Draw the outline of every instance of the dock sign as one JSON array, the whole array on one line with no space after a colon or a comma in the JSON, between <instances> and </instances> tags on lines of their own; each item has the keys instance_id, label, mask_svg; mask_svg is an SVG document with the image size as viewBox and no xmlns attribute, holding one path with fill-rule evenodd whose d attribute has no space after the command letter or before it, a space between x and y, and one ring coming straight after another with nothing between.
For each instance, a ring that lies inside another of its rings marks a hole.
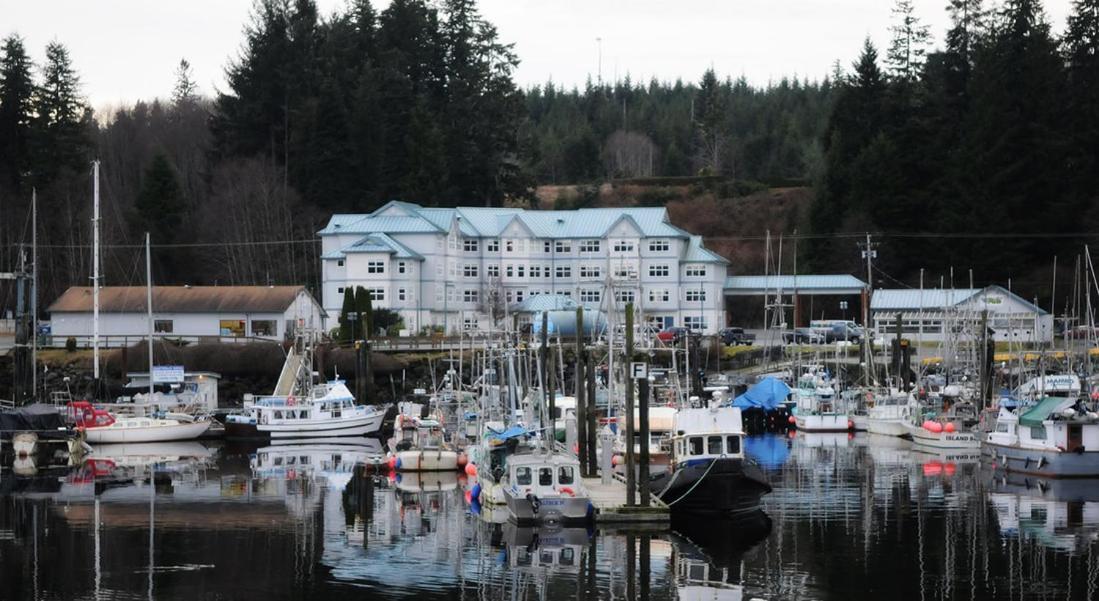
<instances>
[{"instance_id":1,"label":"dock sign","mask_svg":"<svg viewBox=\"0 0 1099 601\"><path fill-rule=\"evenodd\" d=\"M632 379L646 379L648 376L648 364L644 362L631 362L631 369Z\"/></svg>"},{"instance_id":2,"label":"dock sign","mask_svg":"<svg viewBox=\"0 0 1099 601\"><path fill-rule=\"evenodd\" d=\"M184 367L175 365L159 366L154 365L152 369L152 379L154 383L184 383Z\"/></svg>"}]
</instances>

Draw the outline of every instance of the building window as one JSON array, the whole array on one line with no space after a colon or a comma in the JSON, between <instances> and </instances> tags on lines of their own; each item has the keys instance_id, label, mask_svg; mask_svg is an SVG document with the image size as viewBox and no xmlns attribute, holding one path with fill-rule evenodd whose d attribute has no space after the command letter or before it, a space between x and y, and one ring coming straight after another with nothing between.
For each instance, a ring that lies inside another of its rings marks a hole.
<instances>
[{"instance_id":1,"label":"building window","mask_svg":"<svg viewBox=\"0 0 1099 601\"><path fill-rule=\"evenodd\" d=\"M466 252L477 252L479 248L478 240L474 239L464 239L463 244L463 250Z\"/></svg>"},{"instance_id":2,"label":"building window","mask_svg":"<svg viewBox=\"0 0 1099 601\"><path fill-rule=\"evenodd\" d=\"M630 303L635 302L635 292L632 290L620 290L615 292L616 301L620 303Z\"/></svg>"},{"instance_id":3,"label":"building window","mask_svg":"<svg viewBox=\"0 0 1099 601\"><path fill-rule=\"evenodd\" d=\"M338 287L337 289L337 293L340 294L344 294L345 292L345 288L343 287Z\"/></svg>"},{"instance_id":4,"label":"building window","mask_svg":"<svg viewBox=\"0 0 1099 601\"><path fill-rule=\"evenodd\" d=\"M661 302L665 303L670 301L670 292L666 289L650 289L648 295L649 301L654 303Z\"/></svg>"},{"instance_id":5,"label":"building window","mask_svg":"<svg viewBox=\"0 0 1099 601\"><path fill-rule=\"evenodd\" d=\"M166 320L158 319L154 321L154 332L159 333L173 333L173 320Z\"/></svg>"},{"instance_id":6,"label":"building window","mask_svg":"<svg viewBox=\"0 0 1099 601\"><path fill-rule=\"evenodd\" d=\"M467 331L479 330L479 320L475 317L465 317L463 320L463 330Z\"/></svg>"},{"instance_id":7,"label":"building window","mask_svg":"<svg viewBox=\"0 0 1099 601\"><path fill-rule=\"evenodd\" d=\"M684 326L691 330L706 330L706 322L704 318L700 316L686 316L683 320Z\"/></svg>"},{"instance_id":8,"label":"building window","mask_svg":"<svg viewBox=\"0 0 1099 601\"><path fill-rule=\"evenodd\" d=\"M601 274L601 269L597 266L581 265L579 269L579 273L581 278L599 278Z\"/></svg>"},{"instance_id":9,"label":"building window","mask_svg":"<svg viewBox=\"0 0 1099 601\"><path fill-rule=\"evenodd\" d=\"M277 324L276 320L254 320L251 322L252 336L275 336L277 333Z\"/></svg>"},{"instance_id":10,"label":"building window","mask_svg":"<svg viewBox=\"0 0 1099 601\"><path fill-rule=\"evenodd\" d=\"M551 268L549 264L544 267L544 277L549 280L552 276Z\"/></svg>"},{"instance_id":11,"label":"building window","mask_svg":"<svg viewBox=\"0 0 1099 601\"><path fill-rule=\"evenodd\" d=\"M380 274L385 272L384 267L384 262L378 261L370 261L367 265L367 272L373 274Z\"/></svg>"},{"instance_id":12,"label":"building window","mask_svg":"<svg viewBox=\"0 0 1099 601\"><path fill-rule=\"evenodd\" d=\"M342 267L346 264L345 263L344 259L341 259L337 260L337 265L338 267Z\"/></svg>"},{"instance_id":13,"label":"building window","mask_svg":"<svg viewBox=\"0 0 1099 601\"><path fill-rule=\"evenodd\" d=\"M469 278L478 278L478 266L475 264L468 264L463 267L463 273L464 277Z\"/></svg>"},{"instance_id":14,"label":"building window","mask_svg":"<svg viewBox=\"0 0 1099 601\"><path fill-rule=\"evenodd\" d=\"M523 300L524 294L524 290L520 289L515 291L515 296L516 302L522 302Z\"/></svg>"},{"instance_id":15,"label":"building window","mask_svg":"<svg viewBox=\"0 0 1099 601\"><path fill-rule=\"evenodd\" d=\"M555 252L559 254L564 253L571 253L571 242L559 240L555 242Z\"/></svg>"},{"instance_id":16,"label":"building window","mask_svg":"<svg viewBox=\"0 0 1099 601\"><path fill-rule=\"evenodd\" d=\"M587 303L599 303L601 298L601 294L599 290L588 290L582 289L579 293L580 302Z\"/></svg>"},{"instance_id":17,"label":"building window","mask_svg":"<svg viewBox=\"0 0 1099 601\"><path fill-rule=\"evenodd\" d=\"M571 278L571 266L556 266L556 278Z\"/></svg>"},{"instance_id":18,"label":"building window","mask_svg":"<svg viewBox=\"0 0 1099 601\"><path fill-rule=\"evenodd\" d=\"M649 242L649 252L666 252L670 250L670 245L668 240L653 240Z\"/></svg>"},{"instance_id":19,"label":"building window","mask_svg":"<svg viewBox=\"0 0 1099 601\"><path fill-rule=\"evenodd\" d=\"M516 266L517 272L517 277L520 278L524 278L525 276L525 266L520 264Z\"/></svg>"},{"instance_id":20,"label":"building window","mask_svg":"<svg viewBox=\"0 0 1099 601\"><path fill-rule=\"evenodd\" d=\"M498 264L491 264L486 266L486 276L494 278L500 278L500 268Z\"/></svg>"},{"instance_id":21,"label":"building window","mask_svg":"<svg viewBox=\"0 0 1099 601\"><path fill-rule=\"evenodd\" d=\"M398 263L398 273L402 274L406 273L406 263L402 261Z\"/></svg>"},{"instance_id":22,"label":"building window","mask_svg":"<svg viewBox=\"0 0 1099 601\"><path fill-rule=\"evenodd\" d=\"M384 289L380 288L369 288L368 292L372 301L384 301L385 297Z\"/></svg>"},{"instance_id":23,"label":"building window","mask_svg":"<svg viewBox=\"0 0 1099 601\"><path fill-rule=\"evenodd\" d=\"M511 278L514 276L513 264L507 264L506 267L506 277Z\"/></svg>"},{"instance_id":24,"label":"building window","mask_svg":"<svg viewBox=\"0 0 1099 601\"><path fill-rule=\"evenodd\" d=\"M706 297L704 289L687 289L686 292L686 302L705 302L705 297Z\"/></svg>"},{"instance_id":25,"label":"building window","mask_svg":"<svg viewBox=\"0 0 1099 601\"><path fill-rule=\"evenodd\" d=\"M530 268L530 276L533 280L533 278L538 278L542 277L541 270L541 266L537 265L532 265Z\"/></svg>"},{"instance_id":26,"label":"building window","mask_svg":"<svg viewBox=\"0 0 1099 601\"><path fill-rule=\"evenodd\" d=\"M632 266L621 265L614 268L614 277L618 279L628 279L633 280L637 279L637 273Z\"/></svg>"},{"instance_id":27,"label":"building window","mask_svg":"<svg viewBox=\"0 0 1099 601\"><path fill-rule=\"evenodd\" d=\"M463 291L463 301L467 303L475 303L479 302L479 291L474 289L468 289Z\"/></svg>"},{"instance_id":28,"label":"building window","mask_svg":"<svg viewBox=\"0 0 1099 601\"><path fill-rule=\"evenodd\" d=\"M669 276L670 272L669 266L665 264L658 265L649 265L649 277L665 277Z\"/></svg>"},{"instance_id":29,"label":"building window","mask_svg":"<svg viewBox=\"0 0 1099 601\"><path fill-rule=\"evenodd\" d=\"M407 298L406 289L400 288L402 289L398 289L397 297L399 301L405 301Z\"/></svg>"},{"instance_id":30,"label":"building window","mask_svg":"<svg viewBox=\"0 0 1099 601\"><path fill-rule=\"evenodd\" d=\"M552 246L550 241L545 241L544 244L544 253L549 255L552 251Z\"/></svg>"},{"instance_id":31,"label":"building window","mask_svg":"<svg viewBox=\"0 0 1099 601\"><path fill-rule=\"evenodd\" d=\"M633 242L626 240L618 240L614 242L613 251L616 253L629 253L634 251L634 246Z\"/></svg>"},{"instance_id":32,"label":"building window","mask_svg":"<svg viewBox=\"0 0 1099 601\"><path fill-rule=\"evenodd\" d=\"M705 266L694 265L690 265L685 268L685 277L706 277L707 271Z\"/></svg>"},{"instance_id":33,"label":"building window","mask_svg":"<svg viewBox=\"0 0 1099 601\"><path fill-rule=\"evenodd\" d=\"M245 324L244 320L219 320L219 332L220 336L245 336Z\"/></svg>"},{"instance_id":34,"label":"building window","mask_svg":"<svg viewBox=\"0 0 1099 601\"><path fill-rule=\"evenodd\" d=\"M499 252L499 239L491 239L486 242L486 252Z\"/></svg>"},{"instance_id":35,"label":"building window","mask_svg":"<svg viewBox=\"0 0 1099 601\"><path fill-rule=\"evenodd\" d=\"M514 242L512 239L508 239L506 240L505 241L505 252L510 253L514 252Z\"/></svg>"},{"instance_id":36,"label":"building window","mask_svg":"<svg viewBox=\"0 0 1099 601\"><path fill-rule=\"evenodd\" d=\"M579 245L579 253L598 253L601 249L601 240L582 240Z\"/></svg>"}]
</instances>

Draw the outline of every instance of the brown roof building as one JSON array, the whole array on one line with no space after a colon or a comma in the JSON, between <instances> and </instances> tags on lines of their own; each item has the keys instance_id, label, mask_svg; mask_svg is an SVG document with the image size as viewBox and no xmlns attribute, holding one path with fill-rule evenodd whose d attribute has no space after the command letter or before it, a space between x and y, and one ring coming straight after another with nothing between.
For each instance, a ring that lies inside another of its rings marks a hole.
<instances>
[{"instance_id":1,"label":"brown roof building","mask_svg":"<svg viewBox=\"0 0 1099 601\"><path fill-rule=\"evenodd\" d=\"M323 329L326 315L320 305L304 286L154 286L152 293L154 334L167 337L200 337L281 339L293 334L299 327L319 331ZM138 286L100 287L100 334L108 345L129 344L136 337L144 336L148 329L146 288ZM93 296L91 287L71 287L48 307L51 317L52 336L62 344L67 337L75 337L81 343L93 333ZM112 340L119 337L127 340Z\"/></svg>"}]
</instances>

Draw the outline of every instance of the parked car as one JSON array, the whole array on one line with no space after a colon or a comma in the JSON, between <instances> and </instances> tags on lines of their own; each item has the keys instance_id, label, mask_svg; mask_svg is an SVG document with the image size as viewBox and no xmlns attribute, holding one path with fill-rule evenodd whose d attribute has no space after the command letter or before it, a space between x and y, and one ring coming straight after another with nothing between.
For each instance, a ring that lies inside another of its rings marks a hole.
<instances>
[{"instance_id":1,"label":"parked car","mask_svg":"<svg viewBox=\"0 0 1099 601\"><path fill-rule=\"evenodd\" d=\"M802 328L795 328L794 330L783 333L783 341L787 344L820 344L825 342L825 336L811 328Z\"/></svg>"},{"instance_id":2,"label":"parked car","mask_svg":"<svg viewBox=\"0 0 1099 601\"><path fill-rule=\"evenodd\" d=\"M755 339L755 334L746 332L743 328L737 327L727 327L720 330L718 334L723 344L728 345L751 345Z\"/></svg>"},{"instance_id":3,"label":"parked car","mask_svg":"<svg viewBox=\"0 0 1099 601\"><path fill-rule=\"evenodd\" d=\"M830 328L824 336L826 342L848 341L857 345L865 336L865 332L862 328L852 322L837 322L832 324Z\"/></svg>"}]
</instances>

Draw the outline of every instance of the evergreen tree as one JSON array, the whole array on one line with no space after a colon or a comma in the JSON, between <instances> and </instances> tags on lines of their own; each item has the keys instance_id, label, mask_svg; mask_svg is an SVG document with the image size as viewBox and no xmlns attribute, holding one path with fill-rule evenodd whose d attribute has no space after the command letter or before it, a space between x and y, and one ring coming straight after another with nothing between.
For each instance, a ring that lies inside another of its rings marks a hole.
<instances>
[{"instance_id":1,"label":"evergreen tree","mask_svg":"<svg viewBox=\"0 0 1099 601\"><path fill-rule=\"evenodd\" d=\"M723 173L724 165L722 160L726 152L725 104L725 99L713 69L708 69L703 75L697 95L694 109L695 113L695 125L697 133L697 149L696 158L701 172L710 175L719 175Z\"/></svg>"},{"instance_id":2,"label":"evergreen tree","mask_svg":"<svg viewBox=\"0 0 1099 601\"><path fill-rule=\"evenodd\" d=\"M374 333L372 297L370 291L363 287L356 287L355 300L356 312L359 314L361 330L359 331L360 339L368 340L373 338Z\"/></svg>"},{"instance_id":3,"label":"evergreen tree","mask_svg":"<svg viewBox=\"0 0 1099 601\"><path fill-rule=\"evenodd\" d=\"M144 230L149 231L154 239L161 243L168 243L175 240L186 206L176 172L166 155L162 152L157 152L153 157L143 176L142 186L135 203L135 209L140 220L140 224Z\"/></svg>"},{"instance_id":4,"label":"evergreen tree","mask_svg":"<svg viewBox=\"0 0 1099 601\"><path fill-rule=\"evenodd\" d=\"M344 296L338 321L339 325L339 340L344 343L350 342L355 334L353 323L357 323L357 315L353 318L349 319L349 315L357 312L355 290L349 286L344 289Z\"/></svg>"},{"instance_id":5,"label":"evergreen tree","mask_svg":"<svg viewBox=\"0 0 1099 601\"><path fill-rule=\"evenodd\" d=\"M929 26L923 24L915 15L911 0L897 0L892 12L896 23L890 28L893 36L887 55L887 61L894 77L905 82L915 81L921 74L931 36Z\"/></svg>"},{"instance_id":6,"label":"evergreen tree","mask_svg":"<svg viewBox=\"0 0 1099 601\"><path fill-rule=\"evenodd\" d=\"M1099 188L1099 0L1075 0L1063 43L1067 74L1067 94L1069 129L1071 138L1068 169L1076 198L1083 202L1091 201L1093 207Z\"/></svg>"},{"instance_id":7,"label":"evergreen tree","mask_svg":"<svg viewBox=\"0 0 1099 601\"><path fill-rule=\"evenodd\" d=\"M185 59L181 59L176 71L176 83L173 89L172 98L174 105L179 106L194 103L198 97L198 85L194 82L190 63Z\"/></svg>"},{"instance_id":8,"label":"evergreen tree","mask_svg":"<svg viewBox=\"0 0 1099 601\"><path fill-rule=\"evenodd\" d=\"M33 115L34 85L31 72L33 65L25 49L22 38L14 34L4 39L0 64L0 188L7 188L18 193L30 166L29 145Z\"/></svg>"},{"instance_id":9,"label":"evergreen tree","mask_svg":"<svg viewBox=\"0 0 1099 601\"><path fill-rule=\"evenodd\" d=\"M80 93L80 83L65 46L57 42L52 42L46 46L46 60L42 69L42 80L36 91L34 102L35 119L32 124L33 162L34 180L43 186L52 184L62 170L83 171L86 166L86 152L90 143L88 130L91 114Z\"/></svg>"}]
</instances>

